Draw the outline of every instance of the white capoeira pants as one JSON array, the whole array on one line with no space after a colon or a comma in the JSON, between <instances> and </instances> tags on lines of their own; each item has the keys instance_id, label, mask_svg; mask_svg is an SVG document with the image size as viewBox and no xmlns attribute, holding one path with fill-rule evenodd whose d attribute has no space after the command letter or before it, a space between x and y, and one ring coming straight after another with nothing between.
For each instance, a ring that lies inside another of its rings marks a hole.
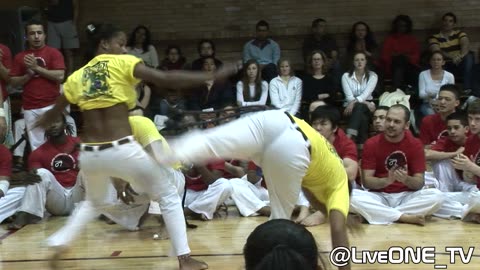
<instances>
[{"instance_id":1,"label":"white capoeira pants","mask_svg":"<svg viewBox=\"0 0 480 270\"><path fill-rule=\"evenodd\" d=\"M81 232L88 222L92 220L101 213L101 207L105 205L104 203L111 177L120 178L147 192L152 200L159 202L167 231L170 237L174 252L176 256L190 254L186 232L186 228L181 201L176 188L172 182L172 171L161 166L151 158L133 138L129 136L130 143L119 145L117 141L112 142L113 147L98 151L98 146L93 146L93 151L85 151L86 146L82 145L79 159L86 182L86 201L80 202L77 207L67 221L66 225L46 240L50 246L65 246L71 243Z\"/></svg>"},{"instance_id":2,"label":"white capoeira pants","mask_svg":"<svg viewBox=\"0 0 480 270\"><path fill-rule=\"evenodd\" d=\"M7 96L7 99L3 102L3 106L5 114L6 126L6 132L4 142L2 143L8 147L12 146L14 142L12 128L12 118L11 111L10 100ZM2 138L0 138L0 139L4 139Z\"/></svg>"},{"instance_id":3,"label":"white capoeira pants","mask_svg":"<svg viewBox=\"0 0 480 270\"><path fill-rule=\"evenodd\" d=\"M450 160L442 160L432 164L432 168L435 176L438 181L439 185L438 190L445 192L451 192L472 191L478 191L476 185L468 183L464 181L460 178L452 165Z\"/></svg>"},{"instance_id":4,"label":"white capoeira pants","mask_svg":"<svg viewBox=\"0 0 480 270\"><path fill-rule=\"evenodd\" d=\"M85 192L82 180L82 172L78 174L77 180L74 186L69 188L65 188L58 182L53 174L46 169L41 168L37 170L37 174L41 177L41 182L26 186L24 195L20 207L18 211L26 212L33 215L43 218L44 216L45 210L55 216L63 216L68 215L73 211L75 204L83 200Z\"/></svg>"},{"instance_id":5,"label":"white capoeira pants","mask_svg":"<svg viewBox=\"0 0 480 270\"><path fill-rule=\"evenodd\" d=\"M172 141L171 145L177 159L191 163L200 162L205 163L213 158L231 158L243 160L251 160L261 167L268 187L271 206L271 219L289 219L300 193L302 181L310 163L310 155L307 144L302 135L284 112L277 110L248 114L241 118L220 126L200 132L193 132Z\"/></svg>"},{"instance_id":6,"label":"white capoeira pants","mask_svg":"<svg viewBox=\"0 0 480 270\"><path fill-rule=\"evenodd\" d=\"M269 199L268 190L261 185L262 179L257 182L258 183L253 184L247 180L247 175L241 178L234 178L229 180L233 190L231 197L235 204L241 215L246 217L251 216L257 215L257 211L264 207L269 206Z\"/></svg>"},{"instance_id":7,"label":"white capoeira pants","mask_svg":"<svg viewBox=\"0 0 480 270\"><path fill-rule=\"evenodd\" d=\"M445 196L445 200L441 207L434 215L435 216L448 219L453 217L456 218L461 218L464 210L464 205L468 203L470 191L471 192L479 191L476 185L471 184L464 181L460 178L452 165L450 160L441 160L432 164L435 180L430 181L433 182L437 181L438 189L443 192Z\"/></svg>"},{"instance_id":8,"label":"white capoeira pants","mask_svg":"<svg viewBox=\"0 0 480 270\"><path fill-rule=\"evenodd\" d=\"M132 187L138 195L134 195L134 202L128 205L117 199L116 191L112 184L109 184L109 197L106 202L108 204L102 209L102 213L116 223L131 231L135 231L139 229L138 225L141 217L148 211L151 214L162 214L158 202L152 201L146 190L142 190L140 186L132 186ZM179 196L182 197L184 192L185 178L182 172L178 170L171 169L173 177L173 182L178 191Z\"/></svg>"},{"instance_id":9,"label":"white capoeira pants","mask_svg":"<svg viewBox=\"0 0 480 270\"><path fill-rule=\"evenodd\" d=\"M25 187L21 186L23 187L18 187L10 188L7 192L4 197L0 198L0 223L17 212L21 205L21 202L25 191Z\"/></svg>"},{"instance_id":10,"label":"white capoeira pants","mask_svg":"<svg viewBox=\"0 0 480 270\"><path fill-rule=\"evenodd\" d=\"M43 144L46 140L45 135L45 130L39 126L35 127L36 121L46 112L51 109L55 105L51 105L41 108L28 110L24 110L24 115L26 130L28 135L31 151L33 151Z\"/></svg>"},{"instance_id":11,"label":"white capoeira pants","mask_svg":"<svg viewBox=\"0 0 480 270\"><path fill-rule=\"evenodd\" d=\"M436 189L424 189L413 192L408 191L397 193L371 192L362 190L354 189L352 193L350 205L350 211L362 216L371 224L389 224L398 220L403 214L422 215L431 215L439 209L444 201L444 197L443 193Z\"/></svg>"},{"instance_id":12,"label":"white capoeira pants","mask_svg":"<svg viewBox=\"0 0 480 270\"><path fill-rule=\"evenodd\" d=\"M26 129L25 123L25 119L21 118L14 122L14 137L15 143L19 141L22 135L25 133ZM74 120L70 115L66 115L66 123L72 127L72 136L76 137L77 135L77 131L76 124ZM22 143L18 145L15 149L13 153L14 156L23 157L25 149L25 141L22 142Z\"/></svg>"},{"instance_id":13,"label":"white capoeira pants","mask_svg":"<svg viewBox=\"0 0 480 270\"><path fill-rule=\"evenodd\" d=\"M189 209L198 214L202 214L210 220L213 219L213 216L218 207L226 201L232 194L232 187L228 179L222 178L218 178L214 183L210 184L206 190L196 191L189 189L186 190L185 206Z\"/></svg>"},{"instance_id":14,"label":"white capoeira pants","mask_svg":"<svg viewBox=\"0 0 480 270\"><path fill-rule=\"evenodd\" d=\"M466 203L463 207L461 216L462 220L466 221L470 221L468 214L480 214L480 194L479 190L474 192L470 192Z\"/></svg>"}]
</instances>

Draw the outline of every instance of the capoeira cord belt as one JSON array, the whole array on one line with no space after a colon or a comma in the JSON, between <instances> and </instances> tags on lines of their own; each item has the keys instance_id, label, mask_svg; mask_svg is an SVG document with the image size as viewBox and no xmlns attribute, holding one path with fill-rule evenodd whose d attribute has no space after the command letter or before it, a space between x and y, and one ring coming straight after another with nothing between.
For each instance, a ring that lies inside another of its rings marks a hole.
<instances>
[{"instance_id":1,"label":"capoeira cord belt","mask_svg":"<svg viewBox=\"0 0 480 270\"><path fill-rule=\"evenodd\" d=\"M242 115L250 113L274 109L276 109L272 107L263 105L257 105L253 106L248 106L225 109L203 111L185 110L181 110L170 108L169 119L171 120L167 121L167 126L166 130L175 131L183 131L189 128L194 127L204 127L210 124L220 124L224 120L237 118ZM203 120L197 120L200 116L205 115L209 116L215 114L215 116L211 118ZM186 116L194 116L196 120L195 121L187 122L185 119ZM228 112L234 112L227 115L221 115Z\"/></svg>"}]
</instances>

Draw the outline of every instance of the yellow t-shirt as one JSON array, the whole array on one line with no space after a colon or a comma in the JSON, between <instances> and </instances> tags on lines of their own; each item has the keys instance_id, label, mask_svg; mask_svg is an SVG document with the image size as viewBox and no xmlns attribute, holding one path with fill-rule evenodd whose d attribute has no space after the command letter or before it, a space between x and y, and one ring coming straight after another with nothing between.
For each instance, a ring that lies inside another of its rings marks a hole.
<instances>
[{"instance_id":1,"label":"yellow t-shirt","mask_svg":"<svg viewBox=\"0 0 480 270\"><path fill-rule=\"evenodd\" d=\"M133 72L136 65L143 61L135 56L127 55L117 55L103 54L95 57L87 64L69 76L64 85L64 95L70 103L78 105L82 111L87 110L105 108L122 103L126 103L129 109L134 108L136 103L136 93L133 87L141 81L133 76Z\"/></svg>"},{"instance_id":2,"label":"yellow t-shirt","mask_svg":"<svg viewBox=\"0 0 480 270\"><path fill-rule=\"evenodd\" d=\"M163 136L159 132L155 125L149 118L142 116L130 116L129 121L132 131L133 135L138 142L144 147L148 146L150 144L155 141L160 141L162 145L163 151L165 153L170 153L171 150L167 142ZM175 169L180 169L182 164L174 164L172 167Z\"/></svg>"},{"instance_id":3,"label":"yellow t-shirt","mask_svg":"<svg viewBox=\"0 0 480 270\"><path fill-rule=\"evenodd\" d=\"M325 204L328 213L334 209L339 211L347 217L349 209L349 201L348 178L341 159L331 143L303 120L293 117L294 120L310 141L311 147L311 159L309 167L302 181L302 186L311 192L321 203Z\"/></svg>"}]
</instances>

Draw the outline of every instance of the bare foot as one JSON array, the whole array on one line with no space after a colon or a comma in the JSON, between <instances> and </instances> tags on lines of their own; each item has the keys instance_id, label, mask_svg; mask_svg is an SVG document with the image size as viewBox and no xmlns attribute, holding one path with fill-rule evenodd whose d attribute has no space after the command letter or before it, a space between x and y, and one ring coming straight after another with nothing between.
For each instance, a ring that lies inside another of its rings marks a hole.
<instances>
[{"instance_id":1,"label":"bare foot","mask_svg":"<svg viewBox=\"0 0 480 270\"><path fill-rule=\"evenodd\" d=\"M423 226L425 225L425 216L421 215L417 215L403 214L398 220L398 222L418 225Z\"/></svg>"},{"instance_id":2,"label":"bare foot","mask_svg":"<svg viewBox=\"0 0 480 270\"><path fill-rule=\"evenodd\" d=\"M310 212L308 207L306 206L299 206L299 213L297 217L294 221L294 222L299 223L301 223L306 217L310 215Z\"/></svg>"},{"instance_id":3,"label":"bare foot","mask_svg":"<svg viewBox=\"0 0 480 270\"><path fill-rule=\"evenodd\" d=\"M317 211L312 214L311 214L300 222L300 224L308 227L311 226L316 226L325 223L326 221L325 217L322 212L318 211Z\"/></svg>"},{"instance_id":4,"label":"bare foot","mask_svg":"<svg viewBox=\"0 0 480 270\"><path fill-rule=\"evenodd\" d=\"M199 270L208 269L208 265L205 262L197 260L188 255L178 256L179 264L179 269L182 270Z\"/></svg>"},{"instance_id":5,"label":"bare foot","mask_svg":"<svg viewBox=\"0 0 480 270\"><path fill-rule=\"evenodd\" d=\"M262 216L267 216L268 218L271 214L271 210L270 206L265 206L261 208L257 211L258 214Z\"/></svg>"},{"instance_id":6,"label":"bare foot","mask_svg":"<svg viewBox=\"0 0 480 270\"><path fill-rule=\"evenodd\" d=\"M186 207L184 210L185 216L190 217L196 220L208 221L209 220L206 216L205 214L201 214L197 213Z\"/></svg>"},{"instance_id":7,"label":"bare foot","mask_svg":"<svg viewBox=\"0 0 480 270\"><path fill-rule=\"evenodd\" d=\"M38 222L42 219L40 217L33 215L29 213L20 211L21 212L18 212L16 217L13 223L9 224L8 227L9 230L18 230L29 224L33 224Z\"/></svg>"},{"instance_id":8,"label":"bare foot","mask_svg":"<svg viewBox=\"0 0 480 270\"><path fill-rule=\"evenodd\" d=\"M464 220L471 221L477 223L479 223L480 225L480 214L476 213L469 213L465 218Z\"/></svg>"},{"instance_id":9,"label":"bare foot","mask_svg":"<svg viewBox=\"0 0 480 270\"><path fill-rule=\"evenodd\" d=\"M48 261L49 265L49 268L53 270L62 269L59 265L60 260L63 255L68 252L68 247L66 246L60 246L56 247L53 247L54 251L53 255L49 257Z\"/></svg>"}]
</instances>

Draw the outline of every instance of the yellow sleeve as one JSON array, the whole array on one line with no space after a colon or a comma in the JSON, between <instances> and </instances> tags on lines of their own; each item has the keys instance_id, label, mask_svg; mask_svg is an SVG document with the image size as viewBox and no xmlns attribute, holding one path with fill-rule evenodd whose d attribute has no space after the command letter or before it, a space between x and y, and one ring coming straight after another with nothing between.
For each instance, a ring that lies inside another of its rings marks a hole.
<instances>
[{"instance_id":1,"label":"yellow sleeve","mask_svg":"<svg viewBox=\"0 0 480 270\"><path fill-rule=\"evenodd\" d=\"M349 200L350 198L348 186L348 180L344 180L341 185L336 186L335 190L331 190L330 194L327 194L325 203L328 213L330 213L330 211L335 210L340 211L347 219L347 217L349 210Z\"/></svg>"},{"instance_id":2,"label":"yellow sleeve","mask_svg":"<svg viewBox=\"0 0 480 270\"><path fill-rule=\"evenodd\" d=\"M164 139L160 134L155 125L150 119L142 116L129 116L129 120L132 130L133 135L138 142L144 147L145 147L154 141L159 140L165 141Z\"/></svg>"},{"instance_id":3,"label":"yellow sleeve","mask_svg":"<svg viewBox=\"0 0 480 270\"><path fill-rule=\"evenodd\" d=\"M134 85L138 84L141 80L135 77L134 76L134 71L137 64L142 63L143 63L143 60L134 56L130 55L122 55L122 57L116 58L118 62L117 63L120 69L121 70L125 71L125 75L124 79L127 80L130 85Z\"/></svg>"},{"instance_id":4,"label":"yellow sleeve","mask_svg":"<svg viewBox=\"0 0 480 270\"><path fill-rule=\"evenodd\" d=\"M76 90L79 91L77 90L79 89L75 89L75 85L72 81L72 77L76 75L76 73L75 73L71 75L63 85L63 93L67 100L72 104L77 104L78 102L78 93L76 93Z\"/></svg>"}]
</instances>

